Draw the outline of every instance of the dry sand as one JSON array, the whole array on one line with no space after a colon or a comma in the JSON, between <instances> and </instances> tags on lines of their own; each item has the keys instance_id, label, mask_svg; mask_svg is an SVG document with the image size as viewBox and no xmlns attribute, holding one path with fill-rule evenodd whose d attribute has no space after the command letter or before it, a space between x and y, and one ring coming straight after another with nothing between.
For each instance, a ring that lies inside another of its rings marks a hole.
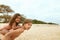
<instances>
[{"instance_id":1,"label":"dry sand","mask_svg":"<svg viewBox=\"0 0 60 40\"><path fill-rule=\"evenodd\" d=\"M19 37L16 38L16 40L60 40L60 25L49 25L49 24L33 24L33 26L31 27L31 29L22 33ZM3 26L3 24L0 24L1 26ZM5 24L4 24L5 25Z\"/></svg>"}]
</instances>

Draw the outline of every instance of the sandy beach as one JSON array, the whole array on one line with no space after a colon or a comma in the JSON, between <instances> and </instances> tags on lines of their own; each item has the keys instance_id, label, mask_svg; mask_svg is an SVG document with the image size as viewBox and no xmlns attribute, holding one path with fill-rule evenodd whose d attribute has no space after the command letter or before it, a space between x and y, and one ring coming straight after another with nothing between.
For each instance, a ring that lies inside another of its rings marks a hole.
<instances>
[{"instance_id":1,"label":"sandy beach","mask_svg":"<svg viewBox=\"0 0 60 40\"><path fill-rule=\"evenodd\" d=\"M27 31L27 30L23 32L20 36L15 39L17 40L60 40L60 25L55 25L43 24L33 24L30 30ZM0 28L1 28L5 25L7 24L0 24ZM1 34L0 37L1 39Z\"/></svg>"}]
</instances>

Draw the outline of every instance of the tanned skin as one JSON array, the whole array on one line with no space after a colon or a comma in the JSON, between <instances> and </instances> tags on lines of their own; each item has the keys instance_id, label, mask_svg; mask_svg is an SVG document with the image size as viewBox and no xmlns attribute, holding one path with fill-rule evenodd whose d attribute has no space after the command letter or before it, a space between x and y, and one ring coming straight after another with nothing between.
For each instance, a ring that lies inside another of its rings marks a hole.
<instances>
[{"instance_id":1,"label":"tanned skin","mask_svg":"<svg viewBox=\"0 0 60 40\"><path fill-rule=\"evenodd\" d=\"M23 34L24 30L29 30L31 28L32 24L33 23L30 23L26 24L28 23L24 24L25 25L20 28L15 30L11 30L11 31L5 34L5 36L0 40L15 40L15 38L19 36L19 34L20 36L22 32Z\"/></svg>"},{"instance_id":2,"label":"tanned skin","mask_svg":"<svg viewBox=\"0 0 60 40\"><path fill-rule=\"evenodd\" d=\"M20 28L20 24L18 27L19 22L21 22L21 18L20 14L16 14L10 19L12 20L10 20L8 25L0 29L0 33L4 35L10 31L11 29L15 30L19 28Z\"/></svg>"}]
</instances>

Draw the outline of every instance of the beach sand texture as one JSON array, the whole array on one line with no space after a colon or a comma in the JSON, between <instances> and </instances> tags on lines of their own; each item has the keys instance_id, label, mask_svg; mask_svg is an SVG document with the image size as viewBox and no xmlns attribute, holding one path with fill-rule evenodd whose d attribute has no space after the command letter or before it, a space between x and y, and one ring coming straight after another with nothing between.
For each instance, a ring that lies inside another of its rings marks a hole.
<instances>
[{"instance_id":1,"label":"beach sand texture","mask_svg":"<svg viewBox=\"0 0 60 40\"><path fill-rule=\"evenodd\" d=\"M15 39L16 40L60 40L60 25L55 25L43 24L33 24L30 30L27 31L27 30L23 32L20 36ZM2 24L0 24L2 28L3 24ZM0 39L2 37L0 34ZM4 24L4 25L5 25L6 24Z\"/></svg>"}]
</instances>

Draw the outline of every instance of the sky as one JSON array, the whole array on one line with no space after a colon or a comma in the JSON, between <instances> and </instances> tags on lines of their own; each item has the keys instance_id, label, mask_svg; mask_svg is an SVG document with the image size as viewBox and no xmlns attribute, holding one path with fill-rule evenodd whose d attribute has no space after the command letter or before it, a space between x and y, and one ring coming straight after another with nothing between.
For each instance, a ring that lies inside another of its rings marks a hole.
<instances>
[{"instance_id":1,"label":"sky","mask_svg":"<svg viewBox=\"0 0 60 40\"><path fill-rule=\"evenodd\" d=\"M60 24L60 0L0 0L0 4L2 4L10 6L12 10L13 9L15 12L15 13L19 13L24 15L25 16L27 17L25 18L35 19L47 22L51 22L55 23Z\"/></svg>"}]
</instances>

